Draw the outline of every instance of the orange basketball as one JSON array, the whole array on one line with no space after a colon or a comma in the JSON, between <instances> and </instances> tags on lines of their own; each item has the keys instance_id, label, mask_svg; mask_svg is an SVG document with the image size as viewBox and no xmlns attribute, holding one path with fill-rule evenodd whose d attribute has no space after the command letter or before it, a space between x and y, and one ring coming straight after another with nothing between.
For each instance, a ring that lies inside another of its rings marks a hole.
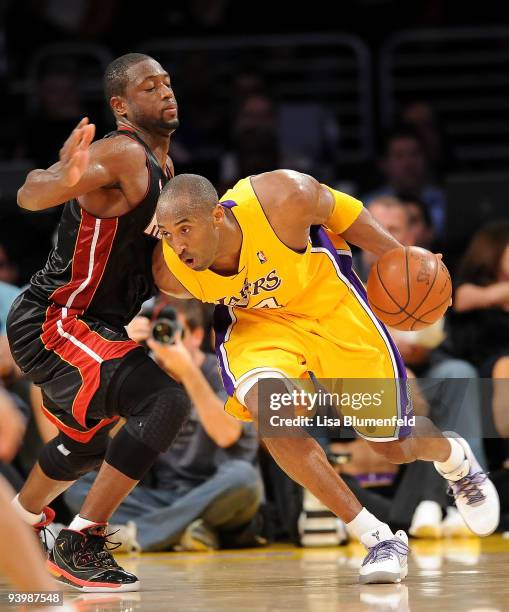
<instances>
[{"instance_id":1,"label":"orange basketball","mask_svg":"<svg viewBox=\"0 0 509 612\"><path fill-rule=\"evenodd\" d=\"M391 327L401 330L417 330L432 324L442 317L449 305L452 293L451 279L448 269L438 256L420 247L406 247L394 249L384 254L372 268L367 283L368 300L373 311L381 321Z\"/></svg>"}]
</instances>

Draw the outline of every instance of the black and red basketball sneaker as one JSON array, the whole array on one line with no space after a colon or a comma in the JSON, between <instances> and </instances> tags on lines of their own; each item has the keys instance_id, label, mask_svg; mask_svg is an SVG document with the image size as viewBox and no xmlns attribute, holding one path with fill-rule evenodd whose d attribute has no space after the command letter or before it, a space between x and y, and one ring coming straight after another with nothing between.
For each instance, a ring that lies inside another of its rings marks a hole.
<instances>
[{"instance_id":1,"label":"black and red basketball sneaker","mask_svg":"<svg viewBox=\"0 0 509 612\"><path fill-rule=\"evenodd\" d=\"M68 529L61 530L56 540L47 562L50 572L58 581L85 592L115 592L138 591L140 584L137 577L121 568L116 562L106 544L116 544L107 540L106 525L102 523L90 526L79 531Z\"/></svg>"},{"instance_id":2,"label":"black and red basketball sneaker","mask_svg":"<svg viewBox=\"0 0 509 612\"><path fill-rule=\"evenodd\" d=\"M43 510L44 517L43 520L33 526L36 533L41 542L42 548L43 546L43 551L47 557L49 554L51 547L48 542L48 537L54 537L48 527L55 519L55 512L49 507L44 507Z\"/></svg>"}]
</instances>

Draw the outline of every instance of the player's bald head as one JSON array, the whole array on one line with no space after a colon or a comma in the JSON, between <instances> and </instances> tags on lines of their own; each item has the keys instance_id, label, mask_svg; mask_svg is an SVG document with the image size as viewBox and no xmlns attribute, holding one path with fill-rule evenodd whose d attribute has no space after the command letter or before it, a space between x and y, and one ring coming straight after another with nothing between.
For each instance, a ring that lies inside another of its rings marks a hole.
<instances>
[{"instance_id":1,"label":"player's bald head","mask_svg":"<svg viewBox=\"0 0 509 612\"><path fill-rule=\"evenodd\" d=\"M176 221L187 216L195 217L212 212L218 203L218 195L214 187L210 181L203 176L192 174L180 174L169 181L162 190L158 201L157 210L157 219L159 224Z\"/></svg>"}]
</instances>

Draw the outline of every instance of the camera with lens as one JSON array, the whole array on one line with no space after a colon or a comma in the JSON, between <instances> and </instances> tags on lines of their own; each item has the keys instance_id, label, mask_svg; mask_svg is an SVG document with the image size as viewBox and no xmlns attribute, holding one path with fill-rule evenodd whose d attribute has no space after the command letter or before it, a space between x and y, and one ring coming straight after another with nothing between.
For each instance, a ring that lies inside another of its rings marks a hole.
<instances>
[{"instance_id":1,"label":"camera with lens","mask_svg":"<svg viewBox=\"0 0 509 612\"><path fill-rule=\"evenodd\" d=\"M185 330L178 320L177 312L172 306L166 305L159 310L156 317L153 321L154 311L152 310L144 310L139 314L148 318L152 321L152 335L155 340L164 344L174 344L176 336L180 333L182 339Z\"/></svg>"}]
</instances>

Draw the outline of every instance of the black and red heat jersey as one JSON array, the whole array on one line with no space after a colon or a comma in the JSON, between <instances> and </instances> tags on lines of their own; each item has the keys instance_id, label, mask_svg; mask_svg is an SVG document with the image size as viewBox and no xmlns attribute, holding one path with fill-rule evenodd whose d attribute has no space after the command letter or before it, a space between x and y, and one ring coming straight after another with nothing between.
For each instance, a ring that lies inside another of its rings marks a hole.
<instances>
[{"instance_id":1,"label":"black and red heat jersey","mask_svg":"<svg viewBox=\"0 0 509 612\"><path fill-rule=\"evenodd\" d=\"M96 217L84 210L76 199L69 201L65 204L57 232L56 242L44 268L33 275L30 282L31 292L46 301L78 314L86 312L88 318L97 319L115 328L126 326L139 311L142 303L156 292L152 272L152 253L159 235L155 219L156 204L161 190L170 177L168 166L163 171L152 151L134 131L122 129L108 134L106 138L124 135L137 141L144 147L149 178L146 192L141 202L134 209L119 217L105 218Z\"/></svg>"}]
</instances>

